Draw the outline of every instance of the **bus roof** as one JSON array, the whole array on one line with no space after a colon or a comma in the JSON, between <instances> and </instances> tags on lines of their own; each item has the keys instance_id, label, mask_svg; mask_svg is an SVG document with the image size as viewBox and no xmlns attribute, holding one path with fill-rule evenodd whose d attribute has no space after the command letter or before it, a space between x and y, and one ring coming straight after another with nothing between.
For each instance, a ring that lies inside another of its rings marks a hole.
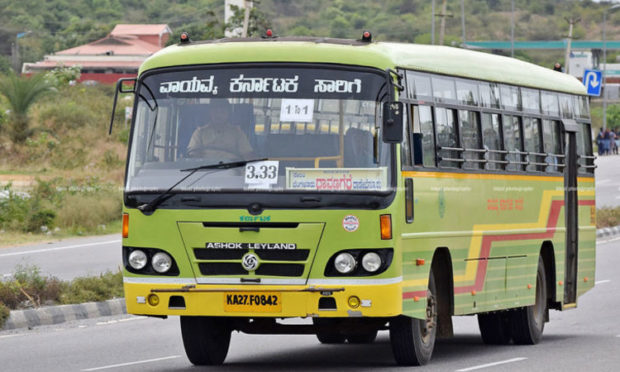
<instances>
[{"instance_id":1,"label":"bus roof","mask_svg":"<svg viewBox=\"0 0 620 372\"><path fill-rule=\"evenodd\" d=\"M365 66L383 69L399 67L415 70L516 85L583 95L587 93L580 81L569 75L516 59L491 54L444 46L381 42L366 43L353 40L304 37L300 38L241 39L225 39L170 46L158 52L146 60L140 68L140 74L151 69L175 66L226 63L261 62L298 62L321 63Z\"/></svg>"}]
</instances>

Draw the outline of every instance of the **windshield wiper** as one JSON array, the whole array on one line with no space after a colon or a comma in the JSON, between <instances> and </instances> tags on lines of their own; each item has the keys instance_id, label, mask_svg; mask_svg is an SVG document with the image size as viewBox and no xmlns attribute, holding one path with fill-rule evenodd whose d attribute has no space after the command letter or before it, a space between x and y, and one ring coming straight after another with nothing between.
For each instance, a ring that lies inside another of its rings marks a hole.
<instances>
[{"instance_id":1,"label":"windshield wiper","mask_svg":"<svg viewBox=\"0 0 620 372\"><path fill-rule=\"evenodd\" d=\"M230 162L220 162L218 163L205 165L197 167L179 170L182 172L191 172L186 175L168 189L149 202L139 206L136 208L145 214L152 214L160 204L172 196L171 191L180 184L199 170L209 170L211 169L216 170L236 168L254 162L266 161L269 158L261 158L259 159L245 160Z\"/></svg>"}]
</instances>

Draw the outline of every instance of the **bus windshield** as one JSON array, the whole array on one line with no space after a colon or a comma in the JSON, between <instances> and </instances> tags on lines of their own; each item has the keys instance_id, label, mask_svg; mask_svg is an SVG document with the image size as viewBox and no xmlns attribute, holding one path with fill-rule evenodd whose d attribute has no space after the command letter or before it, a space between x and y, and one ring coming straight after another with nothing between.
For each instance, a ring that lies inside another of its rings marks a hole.
<instances>
[{"instance_id":1,"label":"bus windshield","mask_svg":"<svg viewBox=\"0 0 620 372\"><path fill-rule=\"evenodd\" d=\"M139 83L127 173L126 192L163 191L177 183L192 168L240 161L241 166L202 169L173 188L177 192L301 191L330 192L384 192L390 190L388 172L392 159L389 146L380 140L381 103L387 93L385 75L380 71L311 67L297 65L271 66L256 65L241 67L237 66L197 69L179 69L147 74ZM256 159L260 161L242 162Z\"/></svg>"}]
</instances>

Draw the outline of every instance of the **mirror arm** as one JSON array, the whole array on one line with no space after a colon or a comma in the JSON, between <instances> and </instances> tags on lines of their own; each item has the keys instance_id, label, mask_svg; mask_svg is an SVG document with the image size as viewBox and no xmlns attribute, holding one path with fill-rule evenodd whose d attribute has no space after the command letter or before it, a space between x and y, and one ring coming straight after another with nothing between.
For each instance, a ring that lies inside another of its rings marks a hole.
<instances>
[{"instance_id":1,"label":"mirror arm","mask_svg":"<svg viewBox=\"0 0 620 372\"><path fill-rule=\"evenodd\" d=\"M116 108L117 105L118 95L122 82L123 81L119 80L116 85L115 93L113 103L113 107L112 114L109 127L108 135L111 135L113 126Z\"/></svg>"}]
</instances>

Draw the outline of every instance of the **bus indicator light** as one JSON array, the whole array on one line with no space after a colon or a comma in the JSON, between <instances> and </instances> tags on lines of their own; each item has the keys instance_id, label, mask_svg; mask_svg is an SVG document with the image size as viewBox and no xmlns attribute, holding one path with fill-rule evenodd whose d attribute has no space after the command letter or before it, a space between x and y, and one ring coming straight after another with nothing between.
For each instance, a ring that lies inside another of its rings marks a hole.
<instances>
[{"instance_id":1,"label":"bus indicator light","mask_svg":"<svg viewBox=\"0 0 620 372\"><path fill-rule=\"evenodd\" d=\"M419 297L418 296L414 296L413 298L414 302L419 302Z\"/></svg>"},{"instance_id":2,"label":"bus indicator light","mask_svg":"<svg viewBox=\"0 0 620 372\"><path fill-rule=\"evenodd\" d=\"M368 31L364 31L362 35L362 41L365 42L371 42L372 40L372 36L370 32Z\"/></svg>"},{"instance_id":3,"label":"bus indicator light","mask_svg":"<svg viewBox=\"0 0 620 372\"><path fill-rule=\"evenodd\" d=\"M155 294L150 294L147 298L149 305L153 306L157 306L159 303L159 297Z\"/></svg>"},{"instance_id":4,"label":"bus indicator light","mask_svg":"<svg viewBox=\"0 0 620 372\"><path fill-rule=\"evenodd\" d=\"M385 214L380 216L380 220L381 238L383 240L387 240L392 239L392 232L391 215L389 214Z\"/></svg>"},{"instance_id":5,"label":"bus indicator light","mask_svg":"<svg viewBox=\"0 0 620 372\"><path fill-rule=\"evenodd\" d=\"M349 296L348 303L349 307L353 308L354 309L359 307L361 303L360 299L356 296L351 296L350 298Z\"/></svg>"},{"instance_id":6,"label":"bus indicator light","mask_svg":"<svg viewBox=\"0 0 620 372\"><path fill-rule=\"evenodd\" d=\"M527 287L528 289L532 289L532 285L530 284L528 284Z\"/></svg>"},{"instance_id":7,"label":"bus indicator light","mask_svg":"<svg viewBox=\"0 0 620 372\"><path fill-rule=\"evenodd\" d=\"M273 35L273 33L271 29L267 29L265 33L267 37L272 37Z\"/></svg>"},{"instance_id":8,"label":"bus indicator light","mask_svg":"<svg viewBox=\"0 0 620 372\"><path fill-rule=\"evenodd\" d=\"M425 260L423 259L416 259L416 266L421 266L425 265Z\"/></svg>"},{"instance_id":9,"label":"bus indicator light","mask_svg":"<svg viewBox=\"0 0 620 372\"><path fill-rule=\"evenodd\" d=\"M129 221L129 216L127 213L123 213L122 218L122 237L124 238L128 238L129 230L129 225L128 227Z\"/></svg>"}]
</instances>

